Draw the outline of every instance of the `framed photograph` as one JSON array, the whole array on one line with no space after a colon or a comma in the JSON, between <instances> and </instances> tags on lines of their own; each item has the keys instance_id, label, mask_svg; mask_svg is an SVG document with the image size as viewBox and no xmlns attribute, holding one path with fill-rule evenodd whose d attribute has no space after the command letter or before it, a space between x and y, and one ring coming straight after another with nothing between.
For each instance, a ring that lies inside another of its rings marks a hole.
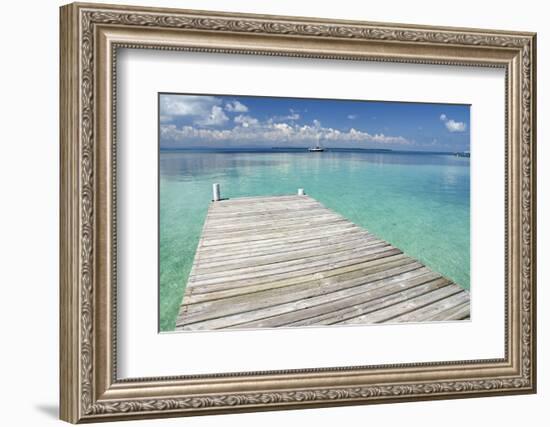
<instances>
[{"instance_id":1,"label":"framed photograph","mask_svg":"<svg viewBox=\"0 0 550 427\"><path fill-rule=\"evenodd\" d=\"M61 7L61 214L60 353L61 419L74 423L85 422L528 393L536 392L536 232L535 131L536 37L531 33L89 4L73 4Z\"/></svg>"}]
</instances>

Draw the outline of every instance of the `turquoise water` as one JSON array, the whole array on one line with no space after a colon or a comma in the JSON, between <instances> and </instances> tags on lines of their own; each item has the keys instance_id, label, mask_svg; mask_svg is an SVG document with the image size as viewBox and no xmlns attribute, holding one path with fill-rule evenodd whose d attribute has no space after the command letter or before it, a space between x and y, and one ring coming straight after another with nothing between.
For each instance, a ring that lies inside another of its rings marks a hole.
<instances>
[{"instance_id":1,"label":"turquoise water","mask_svg":"<svg viewBox=\"0 0 550 427\"><path fill-rule=\"evenodd\" d=\"M266 195L295 194L298 188L304 188L306 193L353 222L365 228L468 290L470 285L470 159L440 154L413 153L329 152L320 153L267 151L259 152L211 152L161 151L160 158L160 331L169 331L173 329L211 196L212 182L220 183L223 197L260 196Z\"/></svg>"}]
</instances>

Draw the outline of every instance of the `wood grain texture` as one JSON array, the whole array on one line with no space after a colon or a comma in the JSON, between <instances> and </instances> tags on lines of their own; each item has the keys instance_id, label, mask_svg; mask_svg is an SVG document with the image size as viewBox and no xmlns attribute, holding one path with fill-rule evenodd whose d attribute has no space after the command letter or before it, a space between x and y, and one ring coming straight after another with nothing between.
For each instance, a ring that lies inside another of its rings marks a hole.
<instances>
[{"instance_id":1,"label":"wood grain texture","mask_svg":"<svg viewBox=\"0 0 550 427\"><path fill-rule=\"evenodd\" d=\"M406 322L459 320L469 318L469 293L398 249L327 208L310 196L290 196L250 197L218 201L210 205L200 241L176 323L176 330L212 330L216 329L309 326L340 324L363 324L387 322Z\"/></svg>"}]
</instances>

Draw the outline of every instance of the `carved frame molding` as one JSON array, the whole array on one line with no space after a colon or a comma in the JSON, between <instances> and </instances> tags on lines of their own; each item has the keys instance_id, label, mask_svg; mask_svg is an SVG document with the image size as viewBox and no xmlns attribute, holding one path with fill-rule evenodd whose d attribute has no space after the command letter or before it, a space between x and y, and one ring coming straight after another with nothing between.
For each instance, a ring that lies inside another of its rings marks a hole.
<instances>
[{"instance_id":1,"label":"carved frame molding","mask_svg":"<svg viewBox=\"0 0 550 427\"><path fill-rule=\"evenodd\" d=\"M84 4L71 4L61 8L61 280L61 419L74 422L336 405L386 402L534 392L536 383L535 298L535 197L535 34L299 18ZM506 186L506 338L504 359L367 367L354 367L165 378L148 378L123 381L116 379L116 146L116 53L118 48L143 48L357 60L504 67L507 73Z\"/></svg>"}]
</instances>

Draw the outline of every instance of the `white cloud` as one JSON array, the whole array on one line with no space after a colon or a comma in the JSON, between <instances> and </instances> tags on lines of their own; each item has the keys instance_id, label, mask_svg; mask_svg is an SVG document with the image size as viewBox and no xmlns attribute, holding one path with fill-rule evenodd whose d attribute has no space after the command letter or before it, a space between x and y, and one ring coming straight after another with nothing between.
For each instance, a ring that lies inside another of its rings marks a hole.
<instances>
[{"instance_id":1,"label":"white cloud","mask_svg":"<svg viewBox=\"0 0 550 427\"><path fill-rule=\"evenodd\" d=\"M225 110L229 112L242 113L247 112L249 111L247 106L236 100L233 101L225 104Z\"/></svg>"},{"instance_id":2,"label":"white cloud","mask_svg":"<svg viewBox=\"0 0 550 427\"><path fill-rule=\"evenodd\" d=\"M214 105L211 109L210 113L205 117L196 120L196 123L203 126L217 126L222 124L228 121L229 119L220 106Z\"/></svg>"},{"instance_id":3,"label":"white cloud","mask_svg":"<svg viewBox=\"0 0 550 427\"><path fill-rule=\"evenodd\" d=\"M300 120L301 116L298 111L297 111L293 109L289 109L290 114L286 115L278 116L274 116L268 121L273 122L279 122L288 120L293 121Z\"/></svg>"},{"instance_id":4,"label":"white cloud","mask_svg":"<svg viewBox=\"0 0 550 427\"><path fill-rule=\"evenodd\" d=\"M355 114L350 114L346 117L350 120L355 120L358 116Z\"/></svg>"},{"instance_id":5,"label":"white cloud","mask_svg":"<svg viewBox=\"0 0 550 427\"><path fill-rule=\"evenodd\" d=\"M466 129L466 123L462 122L458 122L452 119L449 119L445 114L441 114L440 116L440 120L443 121L448 131L453 133L456 132L464 132Z\"/></svg>"},{"instance_id":6,"label":"white cloud","mask_svg":"<svg viewBox=\"0 0 550 427\"><path fill-rule=\"evenodd\" d=\"M209 96L179 95L161 95L160 106L160 115L165 117L172 116L206 116L211 112L212 106L221 104L221 100L215 97Z\"/></svg>"},{"instance_id":7,"label":"white cloud","mask_svg":"<svg viewBox=\"0 0 550 427\"><path fill-rule=\"evenodd\" d=\"M191 145L195 143L214 143L219 142L245 144L269 143L277 143L282 142L300 144L309 144L320 139L334 145L340 145L360 143L373 143L379 145L406 145L412 142L401 136L392 136L381 133L373 134L353 128L347 131L322 126L318 120L314 120L311 124L300 125L292 122L275 122L270 121L262 122L250 116L240 115L234 118L236 126L231 129L203 129L191 126L178 127L173 124L161 124L161 139L165 142L174 145Z\"/></svg>"},{"instance_id":8,"label":"white cloud","mask_svg":"<svg viewBox=\"0 0 550 427\"><path fill-rule=\"evenodd\" d=\"M239 115L234 118L234 122L241 125L241 126L246 127L254 126L258 124L258 120L257 119L247 115Z\"/></svg>"},{"instance_id":9,"label":"white cloud","mask_svg":"<svg viewBox=\"0 0 550 427\"><path fill-rule=\"evenodd\" d=\"M161 123L169 123L180 117L186 117L191 119L195 124L203 126L215 126L220 125L229 120L221 106L222 100L216 97L210 96L178 95L162 95L160 102L160 119Z\"/></svg>"},{"instance_id":10,"label":"white cloud","mask_svg":"<svg viewBox=\"0 0 550 427\"><path fill-rule=\"evenodd\" d=\"M466 129L466 124L463 122L457 122L451 119L445 122L445 125L449 132L464 132Z\"/></svg>"}]
</instances>

